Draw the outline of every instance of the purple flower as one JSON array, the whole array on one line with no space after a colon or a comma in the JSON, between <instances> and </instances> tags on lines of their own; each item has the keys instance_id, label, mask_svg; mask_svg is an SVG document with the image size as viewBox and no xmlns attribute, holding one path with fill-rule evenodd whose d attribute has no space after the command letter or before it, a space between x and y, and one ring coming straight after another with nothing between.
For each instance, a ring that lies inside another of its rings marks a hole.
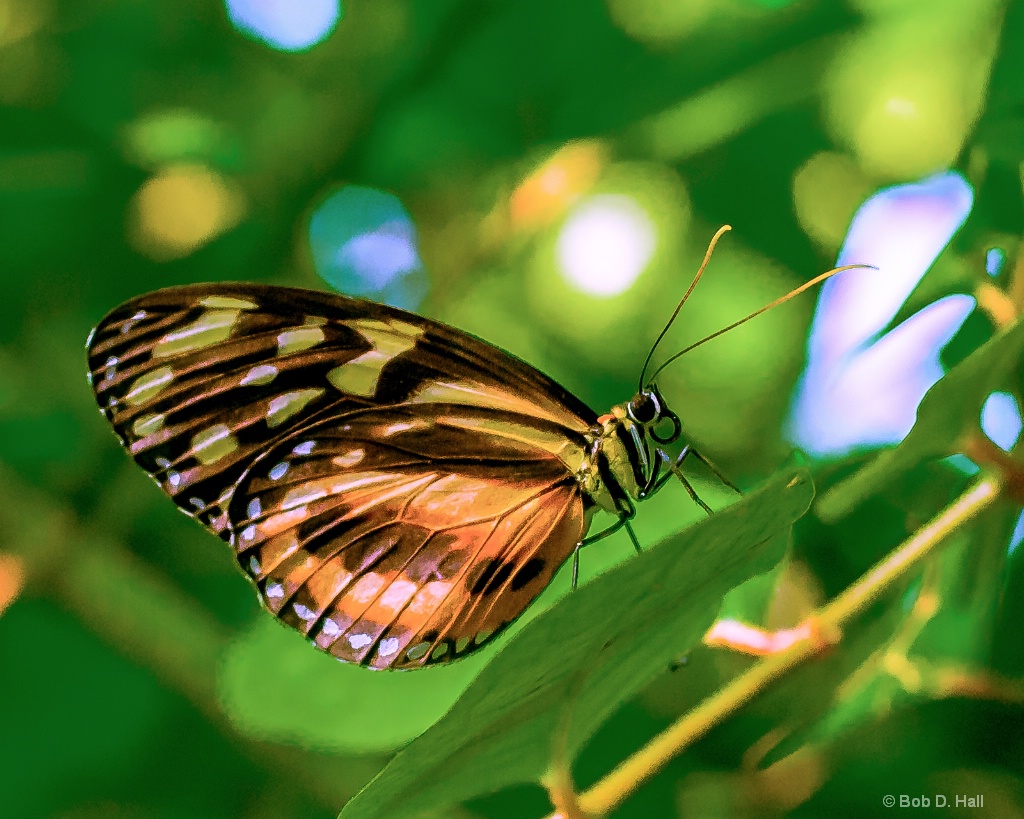
<instances>
[{"instance_id":1,"label":"purple flower","mask_svg":"<svg viewBox=\"0 0 1024 819\"><path fill-rule=\"evenodd\" d=\"M889 331L882 332L968 215L973 203L973 190L961 175L948 171L920 182L886 188L869 198L856 213L836 264L866 263L878 270L853 269L830 280L822 288L810 334L807 364L796 391L787 427L789 439L816 457L837 457L856 449L898 443L912 427L922 395L944 374L938 356L975 307L974 297L957 293L937 300Z\"/></svg>"}]
</instances>

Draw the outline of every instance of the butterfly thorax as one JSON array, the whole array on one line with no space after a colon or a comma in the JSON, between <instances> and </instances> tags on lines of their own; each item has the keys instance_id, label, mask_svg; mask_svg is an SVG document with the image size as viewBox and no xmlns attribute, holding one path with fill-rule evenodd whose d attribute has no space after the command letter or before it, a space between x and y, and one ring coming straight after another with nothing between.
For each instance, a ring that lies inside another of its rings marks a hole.
<instances>
[{"instance_id":1,"label":"butterfly thorax","mask_svg":"<svg viewBox=\"0 0 1024 819\"><path fill-rule=\"evenodd\" d=\"M588 456L577 474L577 479L585 493L600 507L617 515L622 509L622 500L643 500L649 485L654 462L659 455L659 445L675 443L681 435L681 424L678 417L667 406L655 384L641 390L629 401L612 407L609 413L599 417L590 432Z\"/></svg>"}]
</instances>

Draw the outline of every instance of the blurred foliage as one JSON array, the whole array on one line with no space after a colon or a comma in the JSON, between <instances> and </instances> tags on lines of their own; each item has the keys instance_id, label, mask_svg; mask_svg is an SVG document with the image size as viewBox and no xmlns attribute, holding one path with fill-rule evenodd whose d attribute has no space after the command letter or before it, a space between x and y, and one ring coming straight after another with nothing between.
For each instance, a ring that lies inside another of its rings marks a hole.
<instances>
[{"instance_id":1,"label":"blurred foliage","mask_svg":"<svg viewBox=\"0 0 1024 819\"><path fill-rule=\"evenodd\" d=\"M382 815L389 803L439 816L543 816L552 806L539 785L566 692L553 682L572 672L593 683L569 745L574 781L587 786L751 663L747 658L694 644L726 591L769 565L750 523L728 517L773 497L756 522L787 515L782 478L682 536L671 535L701 516L677 486L641 506L635 527L643 544L666 541L643 563L623 536L587 548L576 594L563 571L514 638L443 670L388 676L339 665L263 615L225 547L179 514L119 449L89 394L82 348L91 326L122 300L166 285L244 279L322 288L319 237L309 226L345 185L386 192L412 222L386 237L417 242L399 298L426 292L417 310L484 337L546 371L600 412L632 395L642 360L720 223L733 224L661 355L714 331L831 265L856 207L876 188L956 167L975 188L974 211L905 308L957 291L976 294L988 320L968 321L946 351L954 373L930 394L915 433L895 454L862 453L812 467L821 502L799 522L762 623L787 628L850 584L964 490L968 479L940 456L964 449L989 389L1021 394L1020 325L989 339L1024 310L1022 171L1024 150L1024 9L1000 0L794 0L628 0L494 3L475 0L350 0L324 42L286 54L234 28L219 2L137 3L126 0L0 0L0 490L0 725L0 815L7 817L332 817L408 742L385 775L349 808L355 816ZM883 795L983 794L990 815L1024 818L1024 549L1006 552L1019 508L1002 502L956 532L945 549L890 587L827 653L795 671L673 760L615 812L615 817L881 815ZM814 302L805 296L692 353L668 369L659 383L695 443L744 488L765 483L789 454L782 433ZM576 258L599 268L606 250L567 245L563 232L582 200L618 207L625 197L649 243L630 280L614 294L585 291L569 274ZM629 647L620 633L593 634L601 623L629 624L628 612L651 623L651 642ZM692 587L678 578L676 605L646 591L652 569L672 578L692 565ZM755 582L729 612L764 608L765 584ZM1009 261L996 279L985 274L985 251L999 245ZM700 476L697 489L717 509L733 498ZM575 616L588 636L575 645L558 643ZM686 665L669 673L670 658L686 651ZM586 676L587 661L617 665ZM528 701L538 683L552 700Z\"/></svg>"}]
</instances>

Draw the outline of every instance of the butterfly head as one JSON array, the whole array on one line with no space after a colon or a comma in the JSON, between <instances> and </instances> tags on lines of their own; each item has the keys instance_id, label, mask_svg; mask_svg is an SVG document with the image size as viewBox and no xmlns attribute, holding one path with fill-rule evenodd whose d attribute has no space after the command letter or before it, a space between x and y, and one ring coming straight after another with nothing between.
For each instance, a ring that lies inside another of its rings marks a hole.
<instances>
[{"instance_id":1,"label":"butterfly head","mask_svg":"<svg viewBox=\"0 0 1024 819\"><path fill-rule=\"evenodd\" d=\"M652 383L639 391L624 407L626 417L640 428L644 435L649 435L651 439L660 444L672 444L680 438L682 431L681 421L677 415L669 409L656 384Z\"/></svg>"}]
</instances>

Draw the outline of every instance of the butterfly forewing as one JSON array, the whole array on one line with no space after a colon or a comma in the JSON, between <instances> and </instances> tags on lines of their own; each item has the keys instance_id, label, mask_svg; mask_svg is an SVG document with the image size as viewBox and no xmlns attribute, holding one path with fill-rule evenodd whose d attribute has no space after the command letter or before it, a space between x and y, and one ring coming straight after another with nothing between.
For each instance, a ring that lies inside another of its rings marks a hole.
<instances>
[{"instance_id":1,"label":"butterfly forewing","mask_svg":"<svg viewBox=\"0 0 1024 819\"><path fill-rule=\"evenodd\" d=\"M88 344L90 380L102 411L129 452L180 508L232 544L271 612L337 657L377 667L405 667L445 661L483 644L527 606L584 534L589 501L574 478L595 414L563 388L518 359L455 329L384 305L290 288L232 284L175 287L135 299L114 310L95 330Z\"/></svg>"}]
</instances>

